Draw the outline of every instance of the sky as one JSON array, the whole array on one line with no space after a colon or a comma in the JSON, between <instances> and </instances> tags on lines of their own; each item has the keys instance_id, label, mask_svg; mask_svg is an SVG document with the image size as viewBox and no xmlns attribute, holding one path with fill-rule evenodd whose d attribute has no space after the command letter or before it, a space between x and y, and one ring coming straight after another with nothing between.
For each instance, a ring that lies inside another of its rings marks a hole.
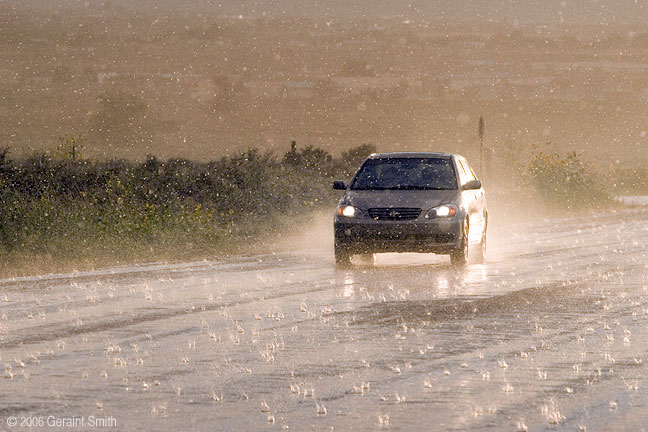
<instances>
[{"instance_id":1,"label":"sky","mask_svg":"<svg viewBox=\"0 0 648 432\"><path fill-rule=\"evenodd\" d=\"M269 15L274 16L289 16L326 17L347 19L352 18L368 18L401 16L406 19L424 18L428 20L459 21L472 21L477 20L505 22L517 22L523 24L593 23L636 24L644 22L648 17L648 3L643 0L251 0L57 0L7 0L18 6L32 6L49 8L66 6L83 7L102 7L110 4L128 8L137 8L149 10L181 10L253 16Z\"/></svg>"}]
</instances>

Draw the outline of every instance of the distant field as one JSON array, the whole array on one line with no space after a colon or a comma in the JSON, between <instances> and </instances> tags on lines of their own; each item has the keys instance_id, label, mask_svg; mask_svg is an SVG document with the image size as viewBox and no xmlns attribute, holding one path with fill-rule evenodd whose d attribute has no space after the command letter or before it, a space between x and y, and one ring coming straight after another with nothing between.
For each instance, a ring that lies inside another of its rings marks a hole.
<instances>
[{"instance_id":1,"label":"distant field","mask_svg":"<svg viewBox=\"0 0 648 432\"><path fill-rule=\"evenodd\" d=\"M646 165L648 60L645 29L628 25L591 26L586 24L539 26L526 22L519 25L484 21L449 24L438 21L405 21L397 17L349 21L324 19L231 17L198 9L173 12L165 8L135 13L114 2L101 7L90 1L88 7L67 9L50 8L34 11L19 3L0 5L0 47L5 61L0 69L0 147L9 147L15 156L30 156L34 151L54 153L62 136L85 136L84 156L97 159L124 158L143 160L150 154L161 158L180 157L206 161L254 148L285 152L291 140L323 149L335 155L362 144L373 144L380 150L435 150L459 152L474 160L478 155L477 120L482 115L486 123L485 143L493 158L502 158L509 152L529 152L532 146L551 142L561 151L576 150L603 169L613 169L616 161L633 166Z\"/></svg>"}]
</instances>

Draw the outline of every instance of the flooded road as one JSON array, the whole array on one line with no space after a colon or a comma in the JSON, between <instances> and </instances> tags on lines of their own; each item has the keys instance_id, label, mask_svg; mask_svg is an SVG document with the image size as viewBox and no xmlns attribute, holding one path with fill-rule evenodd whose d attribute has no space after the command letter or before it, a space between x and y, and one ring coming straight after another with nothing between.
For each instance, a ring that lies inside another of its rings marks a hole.
<instances>
[{"instance_id":1,"label":"flooded road","mask_svg":"<svg viewBox=\"0 0 648 432\"><path fill-rule=\"evenodd\" d=\"M488 264L455 269L444 256L381 254L373 265L358 263L348 270L336 270L330 246L205 262L116 268L102 271L0 281L0 358L4 378L0 378L0 430L52 430L54 421L79 421L58 430L174 430L217 431L268 430L471 430L571 430L607 431L644 429L648 397L648 211L634 209L611 214L513 225L491 230Z\"/></svg>"}]
</instances>

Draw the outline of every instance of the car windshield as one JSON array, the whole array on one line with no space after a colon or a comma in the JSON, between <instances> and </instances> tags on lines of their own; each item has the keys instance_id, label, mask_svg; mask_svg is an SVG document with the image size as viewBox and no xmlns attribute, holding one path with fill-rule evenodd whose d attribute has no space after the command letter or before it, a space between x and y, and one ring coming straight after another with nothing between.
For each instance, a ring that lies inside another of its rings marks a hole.
<instances>
[{"instance_id":1,"label":"car windshield","mask_svg":"<svg viewBox=\"0 0 648 432\"><path fill-rule=\"evenodd\" d=\"M455 172L451 159L445 158L386 158L382 159L368 159L363 165L351 184L351 189L356 190L449 190L457 188L457 184Z\"/></svg>"}]
</instances>

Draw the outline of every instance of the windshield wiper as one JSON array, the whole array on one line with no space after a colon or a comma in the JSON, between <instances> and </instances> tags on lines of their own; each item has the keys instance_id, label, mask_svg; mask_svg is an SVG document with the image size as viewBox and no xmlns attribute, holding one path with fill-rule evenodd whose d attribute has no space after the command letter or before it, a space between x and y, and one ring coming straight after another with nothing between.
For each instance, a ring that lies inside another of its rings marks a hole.
<instances>
[{"instance_id":1,"label":"windshield wiper","mask_svg":"<svg viewBox=\"0 0 648 432\"><path fill-rule=\"evenodd\" d=\"M443 188L430 186L408 185L399 185L391 187L386 187L383 189L396 190L447 190L447 188Z\"/></svg>"},{"instance_id":2,"label":"windshield wiper","mask_svg":"<svg viewBox=\"0 0 648 432\"><path fill-rule=\"evenodd\" d=\"M350 188L353 190L450 190L450 188L442 187L423 186L411 185L397 185L395 186L360 186Z\"/></svg>"}]
</instances>

